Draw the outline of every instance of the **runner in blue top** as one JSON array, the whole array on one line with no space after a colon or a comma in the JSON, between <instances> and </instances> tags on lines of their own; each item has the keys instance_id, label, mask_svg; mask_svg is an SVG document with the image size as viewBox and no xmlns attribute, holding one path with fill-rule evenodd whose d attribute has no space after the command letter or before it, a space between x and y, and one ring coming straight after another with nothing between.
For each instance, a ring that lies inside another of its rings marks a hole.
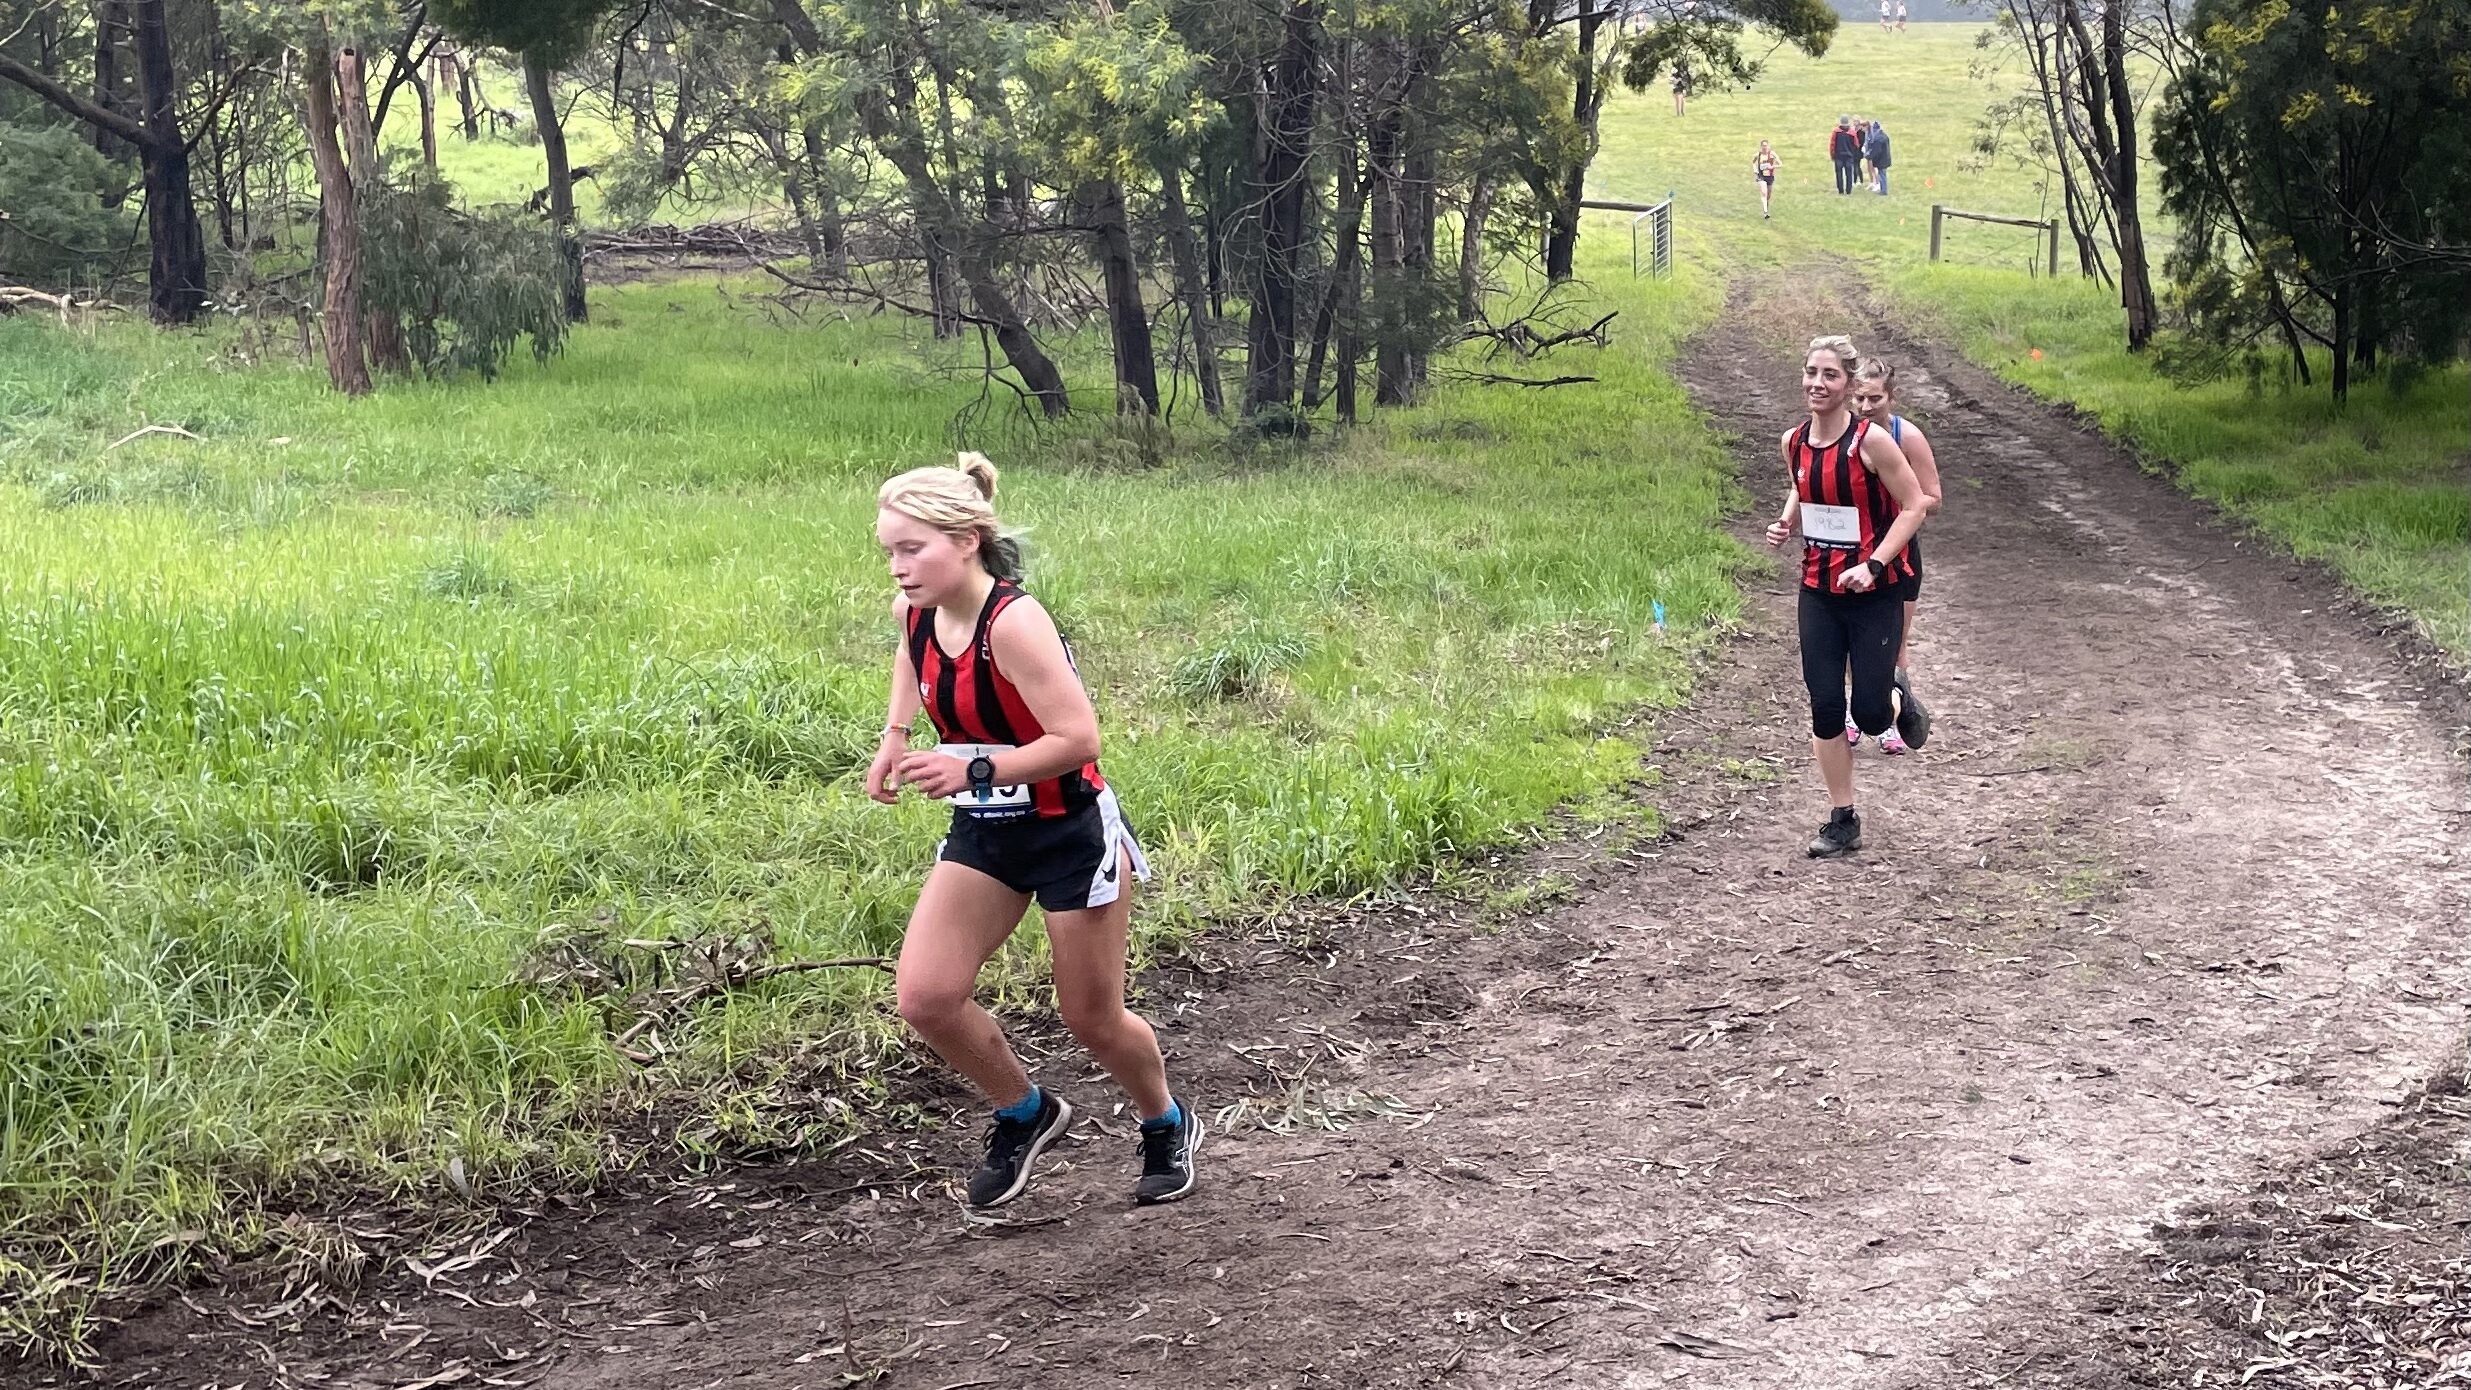
<instances>
[{"instance_id":1,"label":"runner in blue top","mask_svg":"<svg viewBox=\"0 0 2471 1390\"><path fill-rule=\"evenodd\" d=\"M1925 517L1938 513L1943 503L1943 488L1933 449L1920 427L1894 412L1896 370L1889 364L1874 357L1860 364L1851 399L1855 414L1886 430L1904 453L1923 492ZM1893 756L1908 750L1906 729L1912 729L1911 746L1926 742L1931 718L1913 690L1910 674L1910 637L1924 569L1918 535L1905 549L1912 572L1897 585L1903 605L1904 632L1896 658L1894 680L1901 707L1899 720L1879 738L1880 751ZM1860 730L1849 719L1846 731L1847 742L1859 744Z\"/></svg>"}]
</instances>

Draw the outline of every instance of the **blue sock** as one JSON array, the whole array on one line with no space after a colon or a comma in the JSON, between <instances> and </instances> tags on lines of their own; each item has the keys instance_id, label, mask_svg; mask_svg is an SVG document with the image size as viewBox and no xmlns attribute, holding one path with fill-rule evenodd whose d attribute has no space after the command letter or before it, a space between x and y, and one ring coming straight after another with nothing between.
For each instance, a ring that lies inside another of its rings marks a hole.
<instances>
[{"instance_id":1,"label":"blue sock","mask_svg":"<svg viewBox=\"0 0 2471 1390\"><path fill-rule=\"evenodd\" d=\"M1170 1105L1167 1111L1158 1117L1142 1121L1142 1128L1165 1127L1172 1127L1180 1125L1182 1114L1180 1103L1171 1098Z\"/></svg>"},{"instance_id":2,"label":"blue sock","mask_svg":"<svg viewBox=\"0 0 2471 1390\"><path fill-rule=\"evenodd\" d=\"M1015 1123L1027 1123L1037 1119L1043 1104L1043 1091L1034 1083L1025 1098L1013 1105L998 1108L996 1114L1001 1119Z\"/></svg>"}]
</instances>

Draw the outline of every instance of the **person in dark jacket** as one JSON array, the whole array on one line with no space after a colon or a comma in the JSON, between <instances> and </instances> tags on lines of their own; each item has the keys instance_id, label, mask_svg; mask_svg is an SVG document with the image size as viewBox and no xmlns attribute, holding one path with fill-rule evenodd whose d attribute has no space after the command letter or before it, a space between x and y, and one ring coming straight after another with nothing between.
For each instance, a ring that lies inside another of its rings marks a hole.
<instances>
[{"instance_id":1,"label":"person in dark jacket","mask_svg":"<svg viewBox=\"0 0 2471 1390\"><path fill-rule=\"evenodd\" d=\"M1884 197L1889 191L1888 170L1891 164L1891 150L1889 136L1882 122L1874 121L1870 126L1864 145L1863 156L1870 164L1875 180L1875 193Z\"/></svg>"},{"instance_id":2,"label":"person in dark jacket","mask_svg":"<svg viewBox=\"0 0 2471 1390\"><path fill-rule=\"evenodd\" d=\"M1855 136L1850 115L1841 115L1838 125L1832 133L1830 140L1830 153L1836 176L1836 192L1841 195L1849 194L1853 191L1857 175L1861 148Z\"/></svg>"}]
</instances>

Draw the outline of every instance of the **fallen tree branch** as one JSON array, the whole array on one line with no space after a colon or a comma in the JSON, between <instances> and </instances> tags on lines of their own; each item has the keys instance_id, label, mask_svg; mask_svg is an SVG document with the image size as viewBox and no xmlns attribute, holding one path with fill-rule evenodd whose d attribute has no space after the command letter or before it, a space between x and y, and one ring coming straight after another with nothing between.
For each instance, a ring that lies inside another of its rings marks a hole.
<instances>
[{"instance_id":1,"label":"fallen tree branch","mask_svg":"<svg viewBox=\"0 0 2471 1390\"><path fill-rule=\"evenodd\" d=\"M1600 378L1590 375L1567 375L1550 378L1534 379L1486 372L1452 373L1448 379L1473 384L1490 384L1511 385L1534 388L1546 388L1565 385L1596 382Z\"/></svg>"},{"instance_id":2,"label":"fallen tree branch","mask_svg":"<svg viewBox=\"0 0 2471 1390\"><path fill-rule=\"evenodd\" d=\"M170 425L148 425L127 434L106 446L105 452L111 451L138 438L152 434L165 434L202 442L201 437L181 427Z\"/></svg>"},{"instance_id":3,"label":"fallen tree branch","mask_svg":"<svg viewBox=\"0 0 2471 1390\"><path fill-rule=\"evenodd\" d=\"M65 325L73 310L117 310L119 306L101 298L79 301L71 291L55 294L25 286L0 285L0 314L5 314L27 304L40 304L55 311Z\"/></svg>"},{"instance_id":4,"label":"fallen tree branch","mask_svg":"<svg viewBox=\"0 0 2471 1390\"><path fill-rule=\"evenodd\" d=\"M897 299L886 293L853 283L838 283L801 280L766 262L760 268L779 281L798 290L848 302L868 304L918 317L933 319L939 316L935 309ZM993 320L953 308L940 315L948 321L972 325L985 329L999 327Z\"/></svg>"},{"instance_id":5,"label":"fallen tree branch","mask_svg":"<svg viewBox=\"0 0 2471 1390\"><path fill-rule=\"evenodd\" d=\"M782 975L843 968L870 968L893 974L893 961L882 956L868 956L812 960L783 961L750 967L734 967L722 978L705 980L660 1000L655 1007L647 1008L634 1023L612 1039L612 1047L628 1059L646 1066L657 1060L658 1054L636 1051L630 1045L664 1017L676 1015L715 993L752 986ZM630 940L627 944L652 949L675 950L704 943L685 941L655 942Z\"/></svg>"},{"instance_id":6,"label":"fallen tree branch","mask_svg":"<svg viewBox=\"0 0 2471 1390\"><path fill-rule=\"evenodd\" d=\"M1601 348L1610 346L1608 327L1619 311L1612 311L1585 328L1562 330L1548 334L1537 330L1531 318L1523 317L1497 327L1489 325L1468 330L1459 341L1490 340L1493 345L1490 355L1497 355L1506 348L1522 360L1527 360L1557 347L1577 342L1586 342Z\"/></svg>"}]
</instances>

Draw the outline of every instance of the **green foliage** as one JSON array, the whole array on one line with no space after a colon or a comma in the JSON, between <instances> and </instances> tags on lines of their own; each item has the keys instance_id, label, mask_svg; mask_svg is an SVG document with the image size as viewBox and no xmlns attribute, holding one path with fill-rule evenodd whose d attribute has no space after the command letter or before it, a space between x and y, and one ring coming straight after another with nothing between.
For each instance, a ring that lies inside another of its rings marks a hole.
<instances>
[{"instance_id":1,"label":"green foliage","mask_svg":"<svg viewBox=\"0 0 2471 1390\"><path fill-rule=\"evenodd\" d=\"M2471 7L2454 0L2358 0L2314 7L2281 0L2198 0L2188 24L2194 37L2167 90L2152 140L2168 209L2180 219L2180 241L2169 263L2185 315L2217 344L2248 340L2279 318L2278 299L2340 359L2392 352L2424 364L2453 360L2471 323L2471 203Z\"/></svg>"},{"instance_id":2,"label":"green foliage","mask_svg":"<svg viewBox=\"0 0 2471 1390\"><path fill-rule=\"evenodd\" d=\"M1186 47L1163 4L1146 0L1117 15L1080 15L1033 29L1024 39L1025 108L1035 131L1074 179L1107 178L1128 182L1142 178L1161 160L1182 160L1223 117L1205 82L1209 63Z\"/></svg>"},{"instance_id":3,"label":"green foliage","mask_svg":"<svg viewBox=\"0 0 2471 1390\"><path fill-rule=\"evenodd\" d=\"M1632 91L1646 90L1678 63L1692 74L1693 91L1739 90L1756 82L1764 69L1766 60L1749 56L1741 47L1745 31L1753 33L1771 52L1778 41L1787 42L1813 58L1825 55L1840 24L1835 8L1822 0L1709 0L1689 7L1681 17L1658 22L1629 43L1623 55L1622 80Z\"/></svg>"},{"instance_id":4,"label":"green foliage","mask_svg":"<svg viewBox=\"0 0 2471 1390\"><path fill-rule=\"evenodd\" d=\"M553 71L572 61L591 40L597 21L614 6L614 0L431 0L428 19L463 41L536 58Z\"/></svg>"},{"instance_id":5,"label":"green foliage","mask_svg":"<svg viewBox=\"0 0 2471 1390\"><path fill-rule=\"evenodd\" d=\"M0 280L48 288L89 285L130 237L127 215L108 206L124 190L126 176L66 125L23 125L0 120Z\"/></svg>"},{"instance_id":6,"label":"green foliage","mask_svg":"<svg viewBox=\"0 0 2471 1390\"><path fill-rule=\"evenodd\" d=\"M364 189L361 213L364 305L373 312L392 311L402 319L408 347L424 370L436 374L470 371L494 379L519 338L528 338L534 358L543 361L557 351L567 332L561 264L555 235L536 219L510 212L467 213L454 207L452 187L442 179L415 169L408 183Z\"/></svg>"}]
</instances>

